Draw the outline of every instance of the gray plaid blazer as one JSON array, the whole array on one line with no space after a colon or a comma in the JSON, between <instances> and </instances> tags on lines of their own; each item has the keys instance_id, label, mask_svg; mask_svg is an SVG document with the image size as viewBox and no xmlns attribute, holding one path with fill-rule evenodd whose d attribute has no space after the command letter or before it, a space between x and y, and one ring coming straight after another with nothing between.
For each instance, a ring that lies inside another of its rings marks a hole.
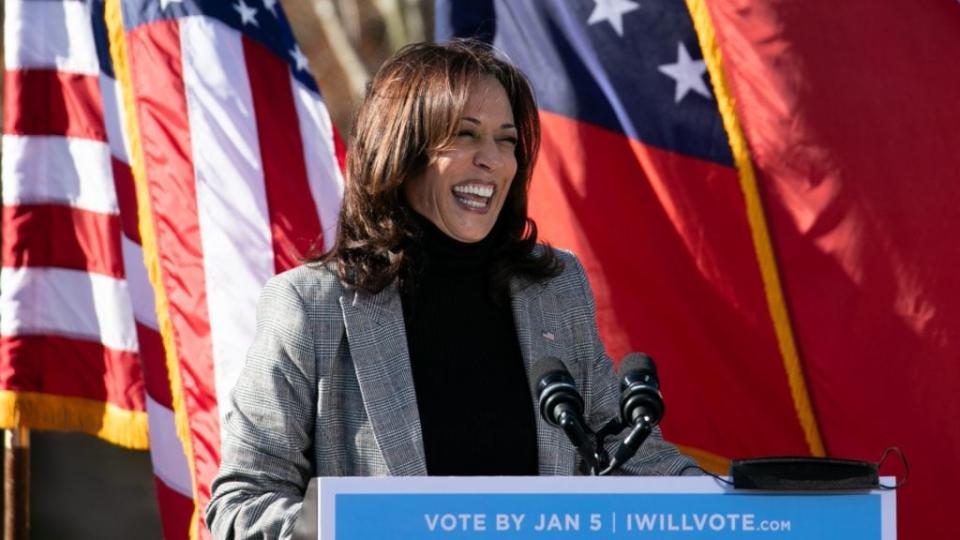
<instances>
[{"instance_id":1,"label":"gray plaid blazer","mask_svg":"<svg viewBox=\"0 0 960 540\"><path fill-rule=\"evenodd\" d=\"M256 336L232 396L232 408L224 420L220 471L212 485L212 499L206 511L206 520L216 538L274 538L290 536L308 481L312 476L344 476L425 475L427 471L400 299L395 285L373 295L343 288L333 272L318 266L302 266L272 278L263 290L258 307ZM511 303L518 338L528 376L535 361L548 355L560 358L573 376L584 398L587 421L596 430L618 413L619 388L596 328L593 296L581 265L572 254L557 251L565 267L560 276L538 284L515 280L511 285ZM658 428L623 469L628 473L646 475L680 474L691 462L662 438ZM545 423L536 412L540 475L573 475L577 469L576 451L560 430ZM538 408L534 395L530 407Z\"/></svg>"}]
</instances>

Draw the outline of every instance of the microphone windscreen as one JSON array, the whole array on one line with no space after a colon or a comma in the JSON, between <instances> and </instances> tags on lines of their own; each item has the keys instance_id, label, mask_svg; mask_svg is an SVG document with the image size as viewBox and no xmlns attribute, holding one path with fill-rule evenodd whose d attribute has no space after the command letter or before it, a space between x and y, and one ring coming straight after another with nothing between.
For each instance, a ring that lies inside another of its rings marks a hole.
<instances>
[{"instance_id":1,"label":"microphone windscreen","mask_svg":"<svg viewBox=\"0 0 960 540\"><path fill-rule=\"evenodd\" d=\"M535 397L538 392L538 384L544 376L552 372L561 371L559 372L568 373L568 371L560 359L552 356L540 358L534 365L531 372L531 381Z\"/></svg>"},{"instance_id":2,"label":"microphone windscreen","mask_svg":"<svg viewBox=\"0 0 960 540\"><path fill-rule=\"evenodd\" d=\"M622 378L629 373L637 371L644 371L651 372L656 378L657 372L653 359L647 354L638 352L634 352L625 356L620 363L618 371L618 376Z\"/></svg>"}]
</instances>

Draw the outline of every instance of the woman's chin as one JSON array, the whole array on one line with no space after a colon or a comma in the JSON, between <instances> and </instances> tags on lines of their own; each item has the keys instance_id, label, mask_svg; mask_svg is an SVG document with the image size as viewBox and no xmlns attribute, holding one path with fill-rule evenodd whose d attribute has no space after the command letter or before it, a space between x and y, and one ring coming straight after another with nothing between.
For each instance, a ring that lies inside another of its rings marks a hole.
<instances>
[{"instance_id":1,"label":"woman's chin","mask_svg":"<svg viewBox=\"0 0 960 540\"><path fill-rule=\"evenodd\" d=\"M473 243L478 242L486 238L492 229L492 223L485 223L481 224L473 224L466 226L460 226L452 227L445 231L447 235L456 240L465 243Z\"/></svg>"},{"instance_id":2,"label":"woman's chin","mask_svg":"<svg viewBox=\"0 0 960 540\"><path fill-rule=\"evenodd\" d=\"M489 230L478 233L473 232L469 233L463 233L449 235L454 239L460 242L465 243L474 243L479 242L487 237Z\"/></svg>"},{"instance_id":3,"label":"woman's chin","mask_svg":"<svg viewBox=\"0 0 960 540\"><path fill-rule=\"evenodd\" d=\"M446 235L460 242L469 243L479 242L488 236L496 223L496 213L491 209L482 213L457 209L452 216L448 213L441 216L440 223L435 223ZM442 219L445 217L450 219Z\"/></svg>"}]
</instances>

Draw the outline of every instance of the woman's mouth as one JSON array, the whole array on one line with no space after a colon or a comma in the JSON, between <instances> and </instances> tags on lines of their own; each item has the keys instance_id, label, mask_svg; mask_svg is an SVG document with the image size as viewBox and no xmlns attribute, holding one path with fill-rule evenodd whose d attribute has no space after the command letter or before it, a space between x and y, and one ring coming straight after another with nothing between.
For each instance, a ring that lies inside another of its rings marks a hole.
<instances>
[{"instance_id":1,"label":"woman's mouth","mask_svg":"<svg viewBox=\"0 0 960 540\"><path fill-rule=\"evenodd\" d=\"M459 184L451 189L455 200L460 206L468 210L473 211L485 212L489 207L495 190L493 185L475 183Z\"/></svg>"}]
</instances>

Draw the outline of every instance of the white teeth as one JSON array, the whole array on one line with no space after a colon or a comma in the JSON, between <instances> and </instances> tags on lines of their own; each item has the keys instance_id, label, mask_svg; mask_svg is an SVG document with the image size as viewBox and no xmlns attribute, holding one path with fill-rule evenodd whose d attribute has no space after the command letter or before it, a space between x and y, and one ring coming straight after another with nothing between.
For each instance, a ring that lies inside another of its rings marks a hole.
<instances>
[{"instance_id":1,"label":"white teeth","mask_svg":"<svg viewBox=\"0 0 960 540\"><path fill-rule=\"evenodd\" d=\"M453 191L464 194L470 194L486 198L492 197L494 190L493 186L472 184L454 186Z\"/></svg>"},{"instance_id":2,"label":"white teeth","mask_svg":"<svg viewBox=\"0 0 960 540\"><path fill-rule=\"evenodd\" d=\"M475 208L485 208L488 204L485 202L481 202L470 199L457 198L457 200L463 204Z\"/></svg>"}]
</instances>

